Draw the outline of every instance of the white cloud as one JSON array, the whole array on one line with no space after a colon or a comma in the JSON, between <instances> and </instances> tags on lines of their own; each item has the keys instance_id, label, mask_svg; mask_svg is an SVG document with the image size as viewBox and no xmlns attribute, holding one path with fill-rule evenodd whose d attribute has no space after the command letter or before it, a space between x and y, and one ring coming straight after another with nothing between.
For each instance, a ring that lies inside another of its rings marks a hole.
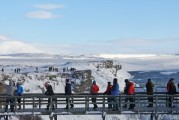
<instances>
[{"instance_id":1,"label":"white cloud","mask_svg":"<svg viewBox=\"0 0 179 120\"><path fill-rule=\"evenodd\" d=\"M61 9L65 6L57 4L56 4L38 4L36 5L33 6L40 9L50 10L57 9Z\"/></svg>"},{"instance_id":2,"label":"white cloud","mask_svg":"<svg viewBox=\"0 0 179 120\"><path fill-rule=\"evenodd\" d=\"M46 11L36 11L32 12L27 13L27 15L26 16L30 18L43 19L48 19L62 17L59 15L54 15L53 13Z\"/></svg>"},{"instance_id":3,"label":"white cloud","mask_svg":"<svg viewBox=\"0 0 179 120\"><path fill-rule=\"evenodd\" d=\"M0 41L4 41L11 40L9 38L4 36L0 36Z\"/></svg>"},{"instance_id":4,"label":"white cloud","mask_svg":"<svg viewBox=\"0 0 179 120\"><path fill-rule=\"evenodd\" d=\"M21 53L40 53L42 52L31 45L26 43L25 43L15 40L13 40L9 38L2 36L0 36L0 54L6 54ZM3 38L5 38L8 40L3 40Z\"/></svg>"},{"instance_id":5,"label":"white cloud","mask_svg":"<svg viewBox=\"0 0 179 120\"><path fill-rule=\"evenodd\" d=\"M114 40L104 41L97 41L93 42L92 40L90 43L90 41L85 44L77 44L69 45L68 47L65 45L55 46L57 45L51 45L54 47L47 50L53 50L54 52L52 53L63 53L65 52L71 54L86 54L84 53L91 54L107 53L114 54L118 54L122 53L127 54L170 54L179 53L178 48L179 40L177 37L176 39L170 38L167 38L163 39L121 39L113 41Z\"/></svg>"}]
</instances>

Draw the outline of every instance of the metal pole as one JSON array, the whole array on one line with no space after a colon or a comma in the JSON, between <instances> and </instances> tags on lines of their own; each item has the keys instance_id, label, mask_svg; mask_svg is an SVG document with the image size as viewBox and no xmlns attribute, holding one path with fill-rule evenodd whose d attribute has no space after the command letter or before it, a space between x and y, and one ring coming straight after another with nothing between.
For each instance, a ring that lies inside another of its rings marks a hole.
<instances>
[{"instance_id":1,"label":"metal pole","mask_svg":"<svg viewBox=\"0 0 179 120\"><path fill-rule=\"evenodd\" d=\"M157 107L158 102L158 98L159 97L155 96L156 97L156 101L155 112L155 119L158 120L158 105Z\"/></svg>"}]
</instances>

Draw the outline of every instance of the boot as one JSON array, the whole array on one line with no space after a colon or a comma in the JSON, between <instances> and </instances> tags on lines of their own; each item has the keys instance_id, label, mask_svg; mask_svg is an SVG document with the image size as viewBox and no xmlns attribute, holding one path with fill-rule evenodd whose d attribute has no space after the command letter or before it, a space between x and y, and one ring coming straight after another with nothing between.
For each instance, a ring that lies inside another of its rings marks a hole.
<instances>
[{"instance_id":1,"label":"boot","mask_svg":"<svg viewBox=\"0 0 179 120\"><path fill-rule=\"evenodd\" d=\"M49 110L49 106L48 104L46 110Z\"/></svg>"},{"instance_id":2,"label":"boot","mask_svg":"<svg viewBox=\"0 0 179 120\"><path fill-rule=\"evenodd\" d=\"M21 109L21 105L20 104L18 109Z\"/></svg>"},{"instance_id":3,"label":"boot","mask_svg":"<svg viewBox=\"0 0 179 120\"><path fill-rule=\"evenodd\" d=\"M75 106L72 104L70 104L71 108L73 108Z\"/></svg>"}]
</instances>

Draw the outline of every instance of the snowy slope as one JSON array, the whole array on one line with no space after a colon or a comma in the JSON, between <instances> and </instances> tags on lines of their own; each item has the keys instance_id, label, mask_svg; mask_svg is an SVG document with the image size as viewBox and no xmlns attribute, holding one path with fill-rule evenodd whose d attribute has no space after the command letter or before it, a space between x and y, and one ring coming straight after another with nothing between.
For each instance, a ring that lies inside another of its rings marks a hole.
<instances>
[{"instance_id":1,"label":"snowy slope","mask_svg":"<svg viewBox=\"0 0 179 120\"><path fill-rule=\"evenodd\" d=\"M115 77L113 73L115 69L111 68L107 69L103 68L99 70L97 70L96 65L100 63L102 61L98 60L93 61L85 60L70 60L72 61L61 59L59 60L49 59L47 64L45 60L35 60L33 59L25 61L24 59L14 59L8 60L9 62L5 61L7 60L5 59L3 64L1 64L1 67L4 68L4 73L0 75L1 82L3 79L3 75L5 74L10 79L14 80L15 82L22 81L25 92L30 93L41 93L45 90L44 85L46 81L50 81L50 82L53 87L55 93L64 93L65 78L61 78L59 73L62 72L62 68L68 67L69 68L75 68L78 70L85 70L89 69L92 70L92 75L95 79L100 88L100 92L104 92L106 90L106 86L108 81L112 81ZM125 78L129 78L130 76L126 71L120 70L119 70L117 74L118 81L120 86L121 91L122 90L124 86L124 81L123 81ZM48 67L53 65L58 68L59 68L59 72L48 72ZM14 73L14 69L17 69L15 68L19 68L21 69L20 73ZM56 76L53 80L49 80L49 76ZM49 119L46 115L43 119ZM35 67L38 67L38 72L36 71ZM4 81L3 80L6 84L8 80ZM3 63L3 59L0 62ZM68 116L63 116L66 117Z\"/></svg>"},{"instance_id":2,"label":"snowy slope","mask_svg":"<svg viewBox=\"0 0 179 120\"><path fill-rule=\"evenodd\" d=\"M65 79L60 77L59 78L59 73L60 72L62 72L62 68L66 67L70 68L72 67L77 69L78 70L84 70L88 69L92 70L92 75L96 81L99 86L100 90L100 92L104 92L106 90L107 82L110 81L112 82L113 78L115 77L113 73L114 73L114 69L112 68L108 69L102 68L99 70L97 70L96 65L97 64L103 60L108 60L106 59L99 59L95 58L91 59L38 59L29 59L31 58L25 59L19 59L15 58L17 59L1 59L0 62L0 67L4 68L5 72L0 74L0 80L4 82L8 82L7 81L3 81L4 79L3 74L5 74L10 77L7 79L12 79L17 82L17 81L21 81L23 82L23 86L26 92L35 93L42 93L44 89L44 83L49 80L49 76L56 76L54 79L50 80L52 86L53 86L55 93L64 93L64 91ZM133 62L129 59L124 61L124 59L115 59L114 63L117 64L122 64L123 66L121 71L120 69L117 73L118 82L120 86L120 90L122 91L124 87L124 79L129 78L131 78L130 74L128 74L126 70L126 66L130 66L128 67L132 69L133 65L136 65L136 68L140 68L140 66L138 67L139 62L133 61ZM142 115L140 116L113 115L107 115L107 120L149 120L151 116L146 116ZM101 115L98 115L94 116L90 115L84 116L77 115L73 116L58 116L59 120L63 119L70 120L93 120L95 119L102 120L102 119ZM54 66L59 68L59 71L59 72L55 72L48 72L48 67L50 66ZM172 116L168 117L163 115L160 119L170 120L170 118L173 120L177 120L177 116ZM21 72L19 73L14 73L14 69L16 69L17 68L21 68ZM41 117L45 120L49 120L49 116L43 116ZM38 72L36 71L36 67L38 67ZM132 67L131 67L130 62L132 62ZM143 63L145 66L145 59Z\"/></svg>"}]
</instances>

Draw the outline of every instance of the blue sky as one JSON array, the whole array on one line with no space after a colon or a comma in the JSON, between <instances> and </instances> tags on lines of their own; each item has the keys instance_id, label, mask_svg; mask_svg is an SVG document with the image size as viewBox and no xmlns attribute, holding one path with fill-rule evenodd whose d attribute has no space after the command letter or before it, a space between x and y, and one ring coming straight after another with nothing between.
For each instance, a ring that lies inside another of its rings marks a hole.
<instances>
[{"instance_id":1,"label":"blue sky","mask_svg":"<svg viewBox=\"0 0 179 120\"><path fill-rule=\"evenodd\" d=\"M124 54L128 53L132 54L145 53L170 54L179 53L178 47L179 43L179 6L179 1L177 0L124 0L18 0L14 1L10 0L2 0L0 6L0 17L1 15L0 24L0 51L4 51L4 53L33 52L41 52L57 54L81 54L90 53L94 54L103 53Z\"/></svg>"}]
</instances>

